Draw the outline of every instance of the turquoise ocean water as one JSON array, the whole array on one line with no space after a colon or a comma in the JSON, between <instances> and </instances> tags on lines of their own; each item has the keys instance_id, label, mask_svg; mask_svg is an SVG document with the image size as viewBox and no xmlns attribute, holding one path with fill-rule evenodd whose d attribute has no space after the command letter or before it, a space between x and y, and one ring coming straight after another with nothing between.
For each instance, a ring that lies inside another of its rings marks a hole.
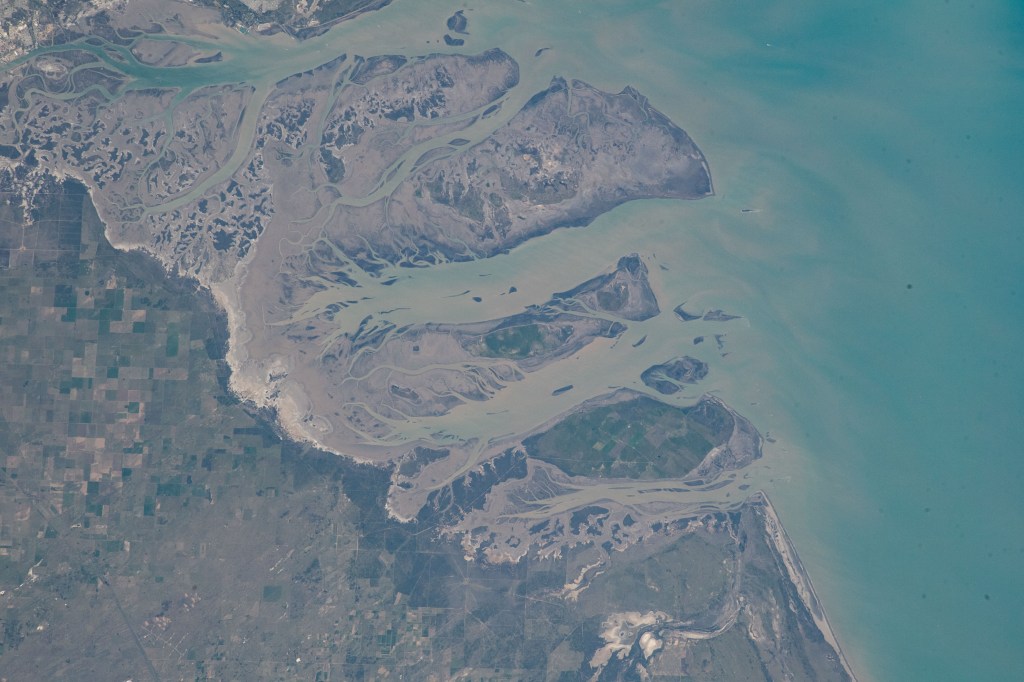
<instances>
[{"instance_id":1,"label":"turquoise ocean water","mask_svg":"<svg viewBox=\"0 0 1024 682\"><path fill-rule=\"evenodd\" d=\"M632 83L691 133L710 159L718 196L700 203L624 211L636 231L668 211L674 214L692 282L704 281L718 303L749 318L750 329L735 334L730 356L712 364L711 382L729 402L779 439L767 452L778 475L767 486L859 675L876 680L1024 680L1024 502L1024 217L1024 4L1010 0L861 2L683 0L645 3L565 3L553 12L555 27L539 21L536 34L551 37L561 70L612 90Z\"/></svg>"},{"instance_id":2,"label":"turquoise ocean water","mask_svg":"<svg viewBox=\"0 0 1024 682\"><path fill-rule=\"evenodd\" d=\"M583 234L557 233L530 243L497 269L532 260L540 252L593 261L595 272L630 247L671 263L671 270L657 275L669 294L743 315L747 322L729 328L725 358L679 334L679 346L653 336L642 352L710 353L711 373L706 384L777 440L766 450L767 486L857 673L873 680L1024 680L1024 446L1024 127L1024 4L1012 0L861 2L718 0L498 2L467 6L470 32L465 48L446 48L437 41L453 5L435 0L398 0L386 9L344 24L326 38L298 45L237 37L224 63L196 70L198 81L244 79L269 85L295 65L352 53L508 50L523 66L522 102L556 74L581 78L609 91L632 85L690 133L710 160L717 196L697 202L636 202L602 217ZM451 269L453 289L479 276L466 266ZM580 282L573 271L565 282L538 284L538 296ZM142 80L165 77L139 68Z\"/></svg>"},{"instance_id":3,"label":"turquoise ocean water","mask_svg":"<svg viewBox=\"0 0 1024 682\"><path fill-rule=\"evenodd\" d=\"M633 14L629 23L687 72L674 85L704 85L689 94L696 106L665 92L711 160L719 195L698 238L711 266L732 273L754 332L745 340L762 345L764 356L750 349L748 396L759 405L738 408L785 433L794 451L775 453L786 475L770 490L859 673L880 680L1024 680L1024 503L1020 500L1024 473L1024 170L1024 4L1011 2L695 2L661 3ZM732 381L743 382L744 367L735 367ZM762 210L737 216L739 206Z\"/></svg>"}]
</instances>

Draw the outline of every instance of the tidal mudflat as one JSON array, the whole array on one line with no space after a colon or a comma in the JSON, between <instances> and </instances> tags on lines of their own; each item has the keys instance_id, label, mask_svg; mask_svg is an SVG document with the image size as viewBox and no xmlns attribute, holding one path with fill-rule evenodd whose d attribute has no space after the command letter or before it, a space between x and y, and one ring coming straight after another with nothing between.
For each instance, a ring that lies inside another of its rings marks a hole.
<instances>
[{"instance_id":1,"label":"tidal mudflat","mask_svg":"<svg viewBox=\"0 0 1024 682\"><path fill-rule=\"evenodd\" d=\"M876 72L852 29L822 49L805 42L811 32L776 17L754 24L728 9L600 6L580 20L574 7L529 9L546 29L522 31L525 10L494 4L460 14L425 2L414 9L396 5L296 40L281 33L242 35L212 21L149 23L141 34L97 28L93 38L42 49L8 69L0 129L7 192L20 207L23 241L55 174L85 183L115 247L140 249L214 293L229 315L231 387L292 441L379 466L373 497L395 538L426 528L448 555L496 575L566 563L543 594L578 604L595 622L544 665L614 677L639 671L734 676L774 658L786 640L814 660L808 676L843 675L838 642L852 632L857 670L917 671L863 654L896 646L865 635L856 615L875 591L899 594L901 623L945 595L972 613L1009 613L1006 573L968 570L974 550L951 562L964 589L926 585L910 593L908 559L892 581L867 590L857 577L882 570L838 559L832 517L851 523L863 558L877 537L902 548L912 509L922 508L920 551L929 556L927 521L946 513L925 488L972 500L950 488L953 453L938 457L904 494L857 468L873 452L892 452L880 434L937 433L916 391L915 357L931 357L892 330L924 329L960 348L965 326L986 334L988 350L960 354L984 369L1019 331L981 306L959 314L956 330L936 324L937 300L978 300L983 284L970 267L938 287L926 260L955 254L1005 274L986 230L964 245L950 217L930 242L914 214L936 216L920 199L950 185L934 168L965 168L966 147L993 136L975 126L950 147L948 163L932 163L937 148L907 131L947 129L931 118L888 107L867 84ZM732 567L667 609L607 592L609 583L644 573L648 582L669 580L656 571L689 542L692 578L703 560ZM765 604L783 595L797 605L795 620L747 641ZM1001 644L1010 629L968 634L1000 669L1012 667ZM450 603L402 573L394 589L420 607ZM788 536L792 534L827 604L839 603L835 638ZM987 183L991 224L1005 224L1006 174ZM745 592L739 577L770 566L780 592ZM890 52L908 17L889 8L888 25L871 40ZM400 552L378 564L362 558L352 574L382 576L405 560ZM994 274L987 281L1004 314L1014 306ZM501 659L509 670L539 670L522 652ZM978 419L989 425L1015 401L1013 391ZM952 74L960 90L983 61L980 56ZM860 585L856 605L844 604L838 586ZM993 561L1011 551L982 532L984 538ZM1016 369L979 372L1001 387ZM906 379L890 387L866 366ZM803 132L827 130L828 145L804 139ZM1016 525L1014 507L985 502ZM776 499L787 533L758 488ZM843 183L831 174L839 157L850 176ZM694 667L663 669L684 652ZM784 657L771 674L799 674ZM469 664L469 654L446 660L450 671ZM722 651L735 668L712 670ZM901 454L920 449L901 436ZM882 523L895 508L903 521Z\"/></svg>"}]
</instances>

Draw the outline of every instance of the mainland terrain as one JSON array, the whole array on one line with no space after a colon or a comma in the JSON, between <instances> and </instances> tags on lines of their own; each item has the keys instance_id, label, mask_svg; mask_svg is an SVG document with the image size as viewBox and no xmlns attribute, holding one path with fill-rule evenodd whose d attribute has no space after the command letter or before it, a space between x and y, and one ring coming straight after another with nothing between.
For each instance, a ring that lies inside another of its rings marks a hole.
<instances>
[{"instance_id":1,"label":"mainland terrain","mask_svg":"<svg viewBox=\"0 0 1024 682\"><path fill-rule=\"evenodd\" d=\"M631 86L614 93L562 75L522 97L522 63L497 47L471 53L283 54L258 74L235 67L233 43L209 27L213 10L174 14L146 1L121 14L70 7L56 48L26 42L0 81L0 438L7 464L0 472L0 668L13 678L238 679L850 680L839 645L770 503L746 481L764 453L756 427L703 387L716 370L703 358L657 351L659 338L634 353L651 355L626 386L594 383L610 348L667 315L710 334L735 316L720 310L665 309L652 254L622 252L563 286L523 291L504 281L500 305L467 290L449 295L417 283L464 281L469 264L491 263L567 229L584 230L616 207L643 199L699 200L714 195L709 165L691 137ZM217 2L220 19L255 32L252 42L283 33L329 45L331 25L387 2ZM533 393L560 408L534 417L530 427L469 437L466 425L516 409L527 424L536 406L506 398ZM457 10L444 23L448 49L462 46L469 19Z\"/></svg>"}]
</instances>

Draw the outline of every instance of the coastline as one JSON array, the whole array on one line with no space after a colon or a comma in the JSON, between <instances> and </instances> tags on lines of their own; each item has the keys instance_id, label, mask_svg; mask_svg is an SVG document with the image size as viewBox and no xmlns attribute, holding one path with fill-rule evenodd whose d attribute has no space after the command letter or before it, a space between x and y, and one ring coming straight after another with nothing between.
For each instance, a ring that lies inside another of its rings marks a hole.
<instances>
[{"instance_id":1,"label":"coastline","mask_svg":"<svg viewBox=\"0 0 1024 682\"><path fill-rule=\"evenodd\" d=\"M152 250L148 244L125 241L112 233L111 226L118 222L103 215L94 195L94 187L76 174L66 171L50 170L58 180L70 179L84 186L102 224L104 236L116 250L124 252L141 251L160 263L168 275L193 279L200 287L209 291L225 319L228 333L225 361L230 370L228 388L237 398L262 410L271 410L275 424L287 438L348 459L357 464L381 465L381 460L368 455L361 447L349 448L344 454L309 433L304 416L310 411L301 407L295 398L306 398L295 385L283 386L258 380L253 371L259 369L248 357L246 342L253 334L245 325L245 314L237 300L237 290L231 286L244 278L245 271L255 251L236 265L231 276L221 281L207 281L197 276L182 272ZM834 632L819 598L790 538L765 491L757 491L751 498L754 508L761 510L766 536L799 596L825 640L835 652L839 663L852 681L858 680ZM614 403L644 393L633 389L618 388L610 393L597 396L578 405L568 413L575 413L595 403ZM384 503L385 514L400 522L408 522L416 518L397 512L389 496ZM566 413L554 417L532 431L541 431L545 426L565 418ZM273 368L287 377L287 368L282 364ZM715 395L705 393L697 401L706 398L721 402ZM737 417L742 418L738 413L727 407Z\"/></svg>"},{"instance_id":2,"label":"coastline","mask_svg":"<svg viewBox=\"0 0 1024 682\"><path fill-rule=\"evenodd\" d=\"M854 672L832 628L825 611L801 562L794 546L779 518L775 509L765 491L758 490L751 499L752 505L761 512L768 541L774 549L778 557L804 605L808 610L825 639L835 651L840 664L853 682L858 682L858 677Z\"/></svg>"}]
</instances>

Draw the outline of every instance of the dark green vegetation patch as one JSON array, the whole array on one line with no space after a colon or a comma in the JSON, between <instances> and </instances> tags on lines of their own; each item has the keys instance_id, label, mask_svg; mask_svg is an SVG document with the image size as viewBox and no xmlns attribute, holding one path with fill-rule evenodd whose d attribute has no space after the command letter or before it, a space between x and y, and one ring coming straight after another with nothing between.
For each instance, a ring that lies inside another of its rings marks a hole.
<instances>
[{"instance_id":1,"label":"dark green vegetation patch","mask_svg":"<svg viewBox=\"0 0 1024 682\"><path fill-rule=\"evenodd\" d=\"M489 333L483 337L484 350L482 354L486 357L498 357L512 359L522 359L551 350L562 344L568 335L561 330L545 325L543 329L539 324L522 324L515 326L502 328ZM571 333L570 327L567 333Z\"/></svg>"},{"instance_id":2,"label":"dark green vegetation patch","mask_svg":"<svg viewBox=\"0 0 1024 682\"><path fill-rule=\"evenodd\" d=\"M677 478L685 476L697 466L712 448L724 442L732 432L733 416L717 402L703 401L690 408L679 408L642 395L621 402L584 409L569 416L547 431L528 438L523 442L530 456L552 463L571 475L625 478Z\"/></svg>"}]
</instances>

